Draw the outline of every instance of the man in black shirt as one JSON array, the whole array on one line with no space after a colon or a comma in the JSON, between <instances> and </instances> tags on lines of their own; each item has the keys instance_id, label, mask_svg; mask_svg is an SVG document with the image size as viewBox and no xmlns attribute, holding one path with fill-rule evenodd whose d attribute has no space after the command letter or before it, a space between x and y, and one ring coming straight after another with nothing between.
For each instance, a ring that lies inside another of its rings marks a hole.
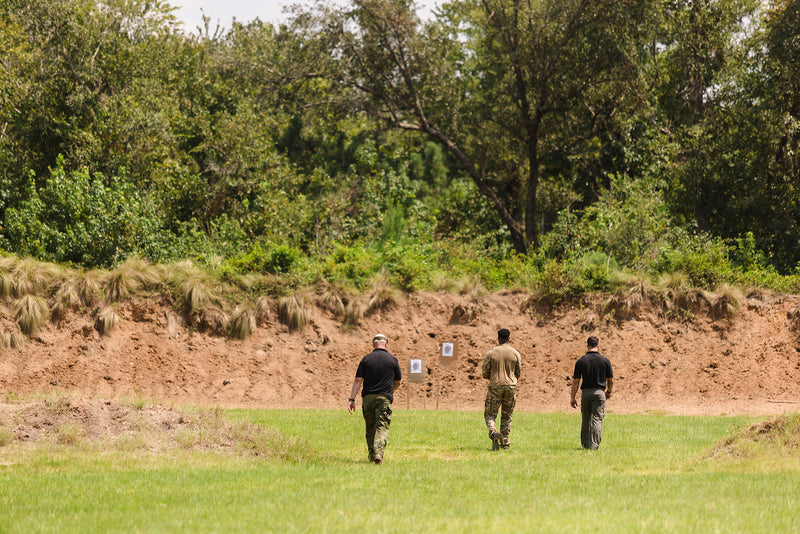
<instances>
[{"instance_id":1,"label":"man in black shirt","mask_svg":"<svg viewBox=\"0 0 800 534\"><path fill-rule=\"evenodd\" d=\"M397 358L390 354L387 349L388 339L384 334L376 334L373 338L373 351L362 358L357 369L348 404L348 409L351 414L355 409L355 397L363 384L362 397L362 411L366 428L366 438L370 462L381 464L388 439L388 430L391 422L392 412L393 392L400 385L401 373Z\"/></svg>"},{"instance_id":2,"label":"man in black shirt","mask_svg":"<svg viewBox=\"0 0 800 534\"><path fill-rule=\"evenodd\" d=\"M577 408L576 396L579 385L582 392L581 401L582 424L581 429L581 443L583 448L595 450L599 448L601 438L602 422L604 417L606 399L610 398L613 387L613 373L610 361L598 352L599 341L596 336L590 336L587 341L587 353L576 361L572 380L570 400L571 408Z\"/></svg>"}]
</instances>

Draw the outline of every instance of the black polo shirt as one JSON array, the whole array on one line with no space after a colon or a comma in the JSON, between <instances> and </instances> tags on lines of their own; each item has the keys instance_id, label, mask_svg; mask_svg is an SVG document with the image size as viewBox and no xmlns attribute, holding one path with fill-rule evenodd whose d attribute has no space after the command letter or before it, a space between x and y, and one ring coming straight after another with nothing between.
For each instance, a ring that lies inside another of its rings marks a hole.
<instances>
[{"instance_id":1,"label":"black polo shirt","mask_svg":"<svg viewBox=\"0 0 800 534\"><path fill-rule=\"evenodd\" d=\"M381 348L377 348L370 353L363 357L357 369L356 377L363 379L362 397L366 395L375 394L381 395L387 397L392 403L393 399L394 381L401 381L401 371L397 358L392 355L386 350Z\"/></svg>"},{"instance_id":2,"label":"black polo shirt","mask_svg":"<svg viewBox=\"0 0 800 534\"><path fill-rule=\"evenodd\" d=\"M590 351L577 360L574 368L573 379L581 379L581 389L606 389L606 378L613 378L613 373L611 364L609 360L596 351Z\"/></svg>"}]
</instances>

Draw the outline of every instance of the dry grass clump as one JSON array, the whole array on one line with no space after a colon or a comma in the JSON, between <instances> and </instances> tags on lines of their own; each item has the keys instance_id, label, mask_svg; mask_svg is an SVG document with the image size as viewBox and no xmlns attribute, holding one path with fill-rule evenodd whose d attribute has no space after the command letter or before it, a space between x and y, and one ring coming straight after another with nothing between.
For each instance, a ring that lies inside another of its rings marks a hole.
<instances>
[{"instance_id":1,"label":"dry grass clump","mask_svg":"<svg viewBox=\"0 0 800 534\"><path fill-rule=\"evenodd\" d=\"M361 320L365 317L367 307L366 303L359 299L353 299L346 304L343 316L343 326L347 329L357 326Z\"/></svg>"},{"instance_id":2,"label":"dry grass clump","mask_svg":"<svg viewBox=\"0 0 800 534\"><path fill-rule=\"evenodd\" d=\"M366 305L365 312L367 316L376 311L390 309L400 302L402 295L401 291L389 283L386 279L381 277L374 281L370 290L366 295L365 301Z\"/></svg>"},{"instance_id":3,"label":"dry grass clump","mask_svg":"<svg viewBox=\"0 0 800 534\"><path fill-rule=\"evenodd\" d=\"M270 297L262 295L255 300L254 308L256 319L258 325L264 325L271 319L274 303Z\"/></svg>"},{"instance_id":4,"label":"dry grass clump","mask_svg":"<svg viewBox=\"0 0 800 534\"><path fill-rule=\"evenodd\" d=\"M620 293L616 293L607 299L603 306L604 313L613 313L618 319L627 319L635 317L647 309L652 306L654 291L643 279L636 278L629 281L627 286Z\"/></svg>"},{"instance_id":5,"label":"dry grass clump","mask_svg":"<svg viewBox=\"0 0 800 534\"><path fill-rule=\"evenodd\" d=\"M452 277L447 273L439 271L431 274L431 286L434 291L455 294L460 294L464 284L459 280Z\"/></svg>"},{"instance_id":6,"label":"dry grass clump","mask_svg":"<svg viewBox=\"0 0 800 534\"><path fill-rule=\"evenodd\" d=\"M256 314L252 307L248 306L240 306L235 309L231 316L229 327L229 337L236 339L243 340L249 337L256 329Z\"/></svg>"},{"instance_id":7,"label":"dry grass clump","mask_svg":"<svg viewBox=\"0 0 800 534\"><path fill-rule=\"evenodd\" d=\"M4 334L2 338L2 348L20 348L24 346L25 342L25 337L22 333L18 331L10 332Z\"/></svg>"},{"instance_id":8,"label":"dry grass clump","mask_svg":"<svg viewBox=\"0 0 800 534\"><path fill-rule=\"evenodd\" d=\"M46 301L40 297L28 294L18 299L14 304L14 308L15 318L21 330L25 335L30 336L34 334L44 324L48 317L49 311Z\"/></svg>"},{"instance_id":9,"label":"dry grass clump","mask_svg":"<svg viewBox=\"0 0 800 534\"><path fill-rule=\"evenodd\" d=\"M0 298L8 298L13 294L13 290L12 279L7 271L0 269Z\"/></svg>"},{"instance_id":10,"label":"dry grass clump","mask_svg":"<svg viewBox=\"0 0 800 534\"><path fill-rule=\"evenodd\" d=\"M97 314L95 323L95 327L101 335L108 335L118 327L120 322L120 317L112 307L104 307Z\"/></svg>"},{"instance_id":11,"label":"dry grass clump","mask_svg":"<svg viewBox=\"0 0 800 534\"><path fill-rule=\"evenodd\" d=\"M181 288L183 301L181 306L186 317L192 317L196 315L211 304L215 299L205 285L201 280L194 278L190 278L183 283Z\"/></svg>"},{"instance_id":12,"label":"dry grass clump","mask_svg":"<svg viewBox=\"0 0 800 534\"><path fill-rule=\"evenodd\" d=\"M53 297L54 303L51 310L51 320L55 322L65 320L69 310L75 310L96 305L99 301L102 290L101 277L100 272L94 271L77 273L77 275L69 276L60 284Z\"/></svg>"},{"instance_id":13,"label":"dry grass clump","mask_svg":"<svg viewBox=\"0 0 800 534\"><path fill-rule=\"evenodd\" d=\"M310 320L310 312L306 298L302 296L294 295L279 298L277 305L277 311L279 320L284 324L288 326L290 331L295 331L304 328Z\"/></svg>"},{"instance_id":14,"label":"dry grass clump","mask_svg":"<svg viewBox=\"0 0 800 534\"><path fill-rule=\"evenodd\" d=\"M432 288L437 291L460 295L468 295L472 298L480 298L488 292L479 277L472 275L456 279L443 272L436 272L431 276L432 282Z\"/></svg>"},{"instance_id":15,"label":"dry grass clump","mask_svg":"<svg viewBox=\"0 0 800 534\"><path fill-rule=\"evenodd\" d=\"M459 292L462 295L467 295L470 299L475 300L479 299L488 293L488 291L483 284L481 280L478 276L470 276L461 281L461 288Z\"/></svg>"},{"instance_id":16,"label":"dry grass clump","mask_svg":"<svg viewBox=\"0 0 800 534\"><path fill-rule=\"evenodd\" d=\"M374 280L370 290L363 294L344 303L344 309L342 314L343 320L343 328L349 329L359 324L362 319L378 311L386 310L391 308L398 304L402 298L402 292L398 289L391 285L385 277L379 277Z\"/></svg>"},{"instance_id":17,"label":"dry grass clump","mask_svg":"<svg viewBox=\"0 0 800 534\"><path fill-rule=\"evenodd\" d=\"M675 295L674 301L682 309L695 313L709 309L713 299L713 295L703 289L697 288L691 288Z\"/></svg>"},{"instance_id":18,"label":"dry grass clump","mask_svg":"<svg viewBox=\"0 0 800 534\"><path fill-rule=\"evenodd\" d=\"M141 291L149 289L156 285L161 279L158 269L138 258L130 258L121 264L109 274L105 284L105 296L106 303L114 303L127 299Z\"/></svg>"},{"instance_id":19,"label":"dry grass clump","mask_svg":"<svg viewBox=\"0 0 800 534\"><path fill-rule=\"evenodd\" d=\"M713 318L718 319L729 319L735 316L741 308L744 300L744 293L739 289L725 284L719 288L716 297L711 304L711 313Z\"/></svg>"},{"instance_id":20,"label":"dry grass clump","mask_svg":"<svg viewBox=\"0 0 800 534\"><path fill-rule=\"evenodd\" d=\"M197 320L198 328L202 331L210 332L216 335L224 335L228 330L230 318L224 310L216 306L207 306L200 311Z\"/></svg>"},{"instance_id":21,"label":"dry grass clump","mask_svg":"<svg viewBox=\"0 0 800 534\"><path fill-rule=\"evenodd\" d=\"M345 313L346 301L339 290L330 284L324 283L318 287L316 295L316 302L318 306L330 312L336 317L343 317Z\"/></svg>"},{"instance_id":22,"label":"dry grass clump","mask_svg":"<svg viewBox=\"0 0 800 534\"><path fill-rule=\"evenodd\" d=\"M8 260L6 264L9 281L3 283L9 286L4 290L8 296L13 296L18 298L28 295L35 295L44 294L64 276L65 270L56 264L38 261L31 258Z\"/></svg>"}]
</instances>

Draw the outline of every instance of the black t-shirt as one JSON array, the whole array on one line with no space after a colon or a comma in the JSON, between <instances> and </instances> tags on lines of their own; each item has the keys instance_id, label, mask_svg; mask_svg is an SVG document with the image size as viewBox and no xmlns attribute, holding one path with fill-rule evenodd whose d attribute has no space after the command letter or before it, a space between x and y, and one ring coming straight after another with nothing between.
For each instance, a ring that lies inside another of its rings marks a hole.
<instances>
[{"instance_id":1,"label":"black t-shirt","mask_svg":"<svg viewBox=\"0 0 800 534\"><path fill-rule=\"evenodd\" d=\"M593 389L597 388L606 389L606 378L613 378L613 373L610 361L598 352L594 351L590 351L577 360L574 368L573 379L582 379L581 385L581 389Z\"/></svg>"},{"instance_id":2,"label":"black t-shirt","mask_svg":"<svg viewBox=\"0 0 800 534\"><path fill-rule=\"evenodd\" d=\"M385 349L377 348L367 355L363 357L357 369L356 376L363 379L362 397L371 394L383 395L393 402L394 381L401 381L401 371L397 358L392 355Z\"/></svg>"}]
</instances>

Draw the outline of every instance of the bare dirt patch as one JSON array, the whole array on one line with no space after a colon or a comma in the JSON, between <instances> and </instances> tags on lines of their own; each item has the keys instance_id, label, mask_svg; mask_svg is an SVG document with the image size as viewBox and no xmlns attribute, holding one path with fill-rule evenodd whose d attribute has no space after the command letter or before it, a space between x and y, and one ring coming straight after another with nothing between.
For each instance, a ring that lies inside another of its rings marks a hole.
<instances>
[{"instance_id":1,"label":"bare dirt patch","mask_svg":"<svg viewBox=\"0 0 800 534\"><path fill-rule=\"evenodd\" d=\"M68 392L85 399L118 399L145 398L170 407L187 403L205 406L260 408L345 408L358 360L371 349L370 338L376 331L389 335L389 347L407 373L410 359L425 359L428 383L402 385L395 398L395 408L482 410L486 384L479 374L483 355L494 345L498 328L505 327L512 331L511 342L523 355L523 374L519 387L517 409L540 412L569 410L569 383L575 359L584 353L586 336L599 335L601 351L613 361L616 378L615 394L608 407L611 413L727 414L776 415L800 410L800 328L798 296L748 296L733 316L720 318L709 311L687 320L666 319L655 308L643 307L624 315L608 313L608 297L596 296L549 312L527 305L528 294L509 291L476 298L434 293L411 294L393 307L365 317L357 327L346 331L328 310L312 308L308 326L293 333L273 315L245 340L233 340L194 331L176 319L176 313L161 299L132 299L114 307L120 321L110 333L102 336L90 314L68 314L59 324L48 324L18 348L3 348L0 360L0 391L14 396L47 395ZM457 347L457 365L455 370L441 370L437 364L440 343L453 341ZM93 412L98 427L110 423L121 406L98 403ZM0 332L7 333L16 329L9 303L0 304ZM166 424L178 424L165 412Z\"/></svg>"},{"instance_id":2,"label":"bare dirt patch","mask_svg":"<svg viewBox=\"0 0 800 534\"><path fill-rule=\"evenodd\" d=\"M243 422L234 422L225 418L219 409L207 408L186 408L179 410L139 401L123 402L108 400L90 400L64 395L57 395L49 398L0 404L0 446L14 446L18 449L57 445L72 446L85 446L104 451L112 450L160 454L172 451L204 451L241 456L275 458L296 457L301 448L283 437L278 431Z\"/></svg>"}]
</instances>

